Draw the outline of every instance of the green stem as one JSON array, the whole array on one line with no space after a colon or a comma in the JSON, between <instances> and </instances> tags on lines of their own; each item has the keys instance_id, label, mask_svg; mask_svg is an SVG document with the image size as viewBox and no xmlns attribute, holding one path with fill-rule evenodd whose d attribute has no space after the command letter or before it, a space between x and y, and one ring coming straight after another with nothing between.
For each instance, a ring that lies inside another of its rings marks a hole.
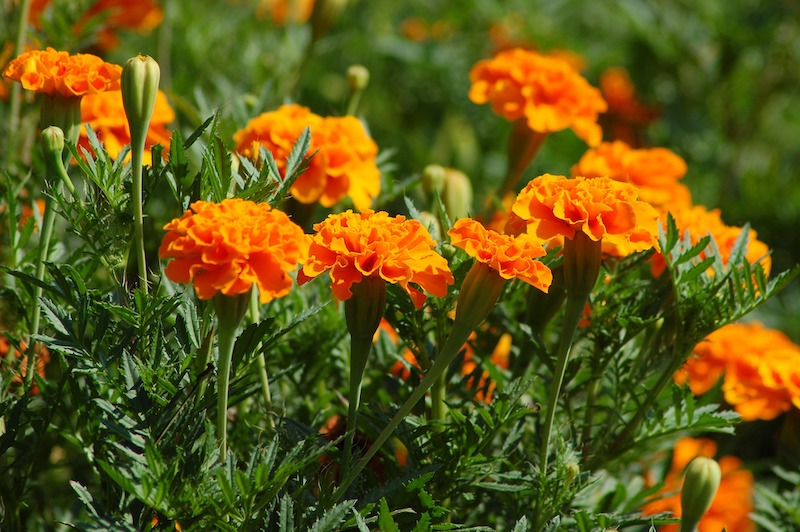
<instances>
[{"instance_id":1,"label":"green stem","mask_svg":"<svg viewBox=\"0 0 800 532\"><path fill-rule=\"evenodd\" d=\"M9 159L7 168L13 168L16 162L18 137L16 133L20 131L21 97L22 87L20 83L11 83L10 100L9 131L13 133L7 137ZM17 28L17 33L15 43L15 57L19 57L24 51L27 38L28 22L31 4L31 0L22 0L19 5Z\"/></svg>"},{"instance_id":2,"label":"green stem","mask_svg":"<svg viewBox=\"0 0 800 532\"><path fill-rule=\"evenodd\" d=\"M539 463L542 477L546 477L548 458L549 446L558 398L562 387L569 356L583 309L589 295L568 295L561 336L558 348L556 364L554 370L553 381L551 386L546 409L546 415L542 438Z\"/></svg>"},{"instance_id":3,"label":"green stem","mask_svg":"<svg viewBox=\"0 0 800 532\"><path fill-rule=\"evenodd\" d=\"M267 416L266 422L268 430L272 430L274 427L271 416L272 412L272 404L268 373L265 356L261 350L261 343L256 347L259 351L256 358L262 392L262 398L264 399ZM253 324L260 322L260 315L258 293L254 290L251 296L249 310L251 321Z\"/></svg>"},{"instance_id":4,"label":"green stem","mask_svg":"<svg viewBox=\"0 0 800 532\"><path fill-rule=\"evenodd\" d=\"M148 293L147 274L147 267L144 241L143 210L143 166L142 162L144 147L144 136L142 136L131 149L132 157L132 170L133 174L132 191L132 203L134 223L134 244L138 268L139 284L140 289L146 294Z\"/></svg>"},{"instance_id":5,"label":"green stem","mask_svg":"<svg viewBox=\"0 0 800 532\"><path fill-rule=\"evenodd\" d=\"M431 389L431 421L440 422L444 420L447 410L444 398L445 398L445 394L446 378L447 372L444 372L434 383ZM441 424L434 425L434 430L440 431L444 429Z\"/></svg>"},{"instance_id":6,"label":"green stem","mask_svg":"<svg viewBox=\"0 0 800 532\"><path fill-rule=\"evenodd\" d=\"M45 211L43 216L37 257L35 267L35 278L44 282L45 264L49 255L50 243L54 230L56 214L55 200L49 194L46 199ZM39 330L41 311L41 305L40 300L43 293L43 288L37 284L34 288L33 307L33 311L29 333L31 337L37 335ZM35 342L32 338L28 343L28 371L26 375L26 386L29 388L32 383L34 371L30 370L35 367Z\"/></svg>"},{"instance_id":7,"label":"green stem","mask_svg":"<svg viewBox=\"0 0 800 532\"><path fill-rule=\"evenodd\" d=\"M347 470L341 484L334 493L333 499L338 500L343 496L349 486L400 424L433 385L448 368L450 364L456 357L472 332L471 328L457 328L454 324L454 328L451 333L428 373L414 390L411 395L403 404L389 423L375 440L364 455L357 461L351 469Z\"/></svg>"},{"instance_id":8,"label":"green stem","mask_svg":"<svg viewBox=\"0 0 800 532\"><path fill-rule=\"evenodd\" d=\"M349 471L352 458L352 451L355 440L355 434L357 427L358 412L360 406L364 375L368 358L372 347L372 337L359 337L352 335L351 340L350 367L350 387L348 399L348 414L346 420L346 438L342 466L343 473Z\"/></svg>"},{"instance_id":9,"label":"green stem","mask_svg":"<svg viewBox=\"0 0 800 532\"><path fill-rule=\"evenodd\" d=\"M235 296L228 296L218 293L214 298L218 324L217 334L218 338L218 365L217 388L217 434L219 446L223 460L227 452L227 416L230 378L232 359L237 330L248 304L250 292Z\"/></svg>"}]
</instances>

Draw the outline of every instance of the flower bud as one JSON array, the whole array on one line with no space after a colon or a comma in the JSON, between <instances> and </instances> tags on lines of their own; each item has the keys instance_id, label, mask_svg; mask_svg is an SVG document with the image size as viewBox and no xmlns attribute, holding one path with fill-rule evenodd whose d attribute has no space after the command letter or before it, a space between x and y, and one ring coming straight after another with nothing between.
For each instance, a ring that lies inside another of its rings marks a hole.
<instances>
[{"instance_id":1,"label":"flower bud","mask_svg":"<svg viewBox=\"0 0 800 532\"><path fill-rule=\"evenodd\" d=\"M460 219L468 216L472 207L473 191L470 180L466 174L454 169L447 168L444 175L445 179L444 190L442 194L442 201L449 216L454 219Z\"/></svg>"},{"instance_id":2,"label":"flower bud","mask_svg":"<svg viewBox=\"0 0 800 532\"><path fill-rule=\"evenodd\" d=\"M347 71L347 82L351 92L356 92L365 90L369 84L370 74L368 69L362 65L351 65Z\"/></svg>"},{"instance_id":3,"label":"flower bud","mask_svg":"<svg viewBox=\"0 0 800 532\"><path fill-rule=\"evenodd\" d=\"M55 156L60 158L64 148L64 134L62 129L57 126L49 126L42 131L41 138L42 147L45 152L51 154L55 154Z\"/></svg>"},{"instance_id":4,"label":"flower bud","mask_svg":"<svg viewBox=\"0 0 800 532\"><path fill-rule=\"evenodd\" d=\"M566 476L565 483L568 487L572 482L578 476L580 472L580 468L578 464L574 461L570 461L565 465L566 472Z\"/></svg>"},{"instance_id":5,"label":"flower bud","mask_svg":"<svg viewBox=\"0 0 800 532\"><path fill-rule=\"evenodd\" d=\"M719 465L715 460L704 457L696 457L687 466L681 494L682 519L681 528L682 532L695 530L703 515L708 511L720 485L721 477L721 470Z\"/></svg>"},{"instance_id":6,"label":"flower bud","mask_svg":"<svg viewBox=\"0 0 800 532\"><path fill-rule=\"evenodd\" d=\"M444 189L446 177L445 178L446 170L442 165L439 165L432 164L425 167L423 171L422 182L423 187L426 192L432 195L437 190L441 195Z\"/></svg>"},{"instance_id":7,"label":"flower bud","mask_svg":"<svg viewBox=\"0 0 800 532\"><path fill-rule=\"evenodd\" d=\"M143 150L145 137L149 126L155 103L160 77L160 69L158 63L150 56L139 55L127 61L123 68L121 80L121 89L124 109L127 117L131 133L132 150L136 150L136 145L141 143Z\"/></svg>"}]
</instances>

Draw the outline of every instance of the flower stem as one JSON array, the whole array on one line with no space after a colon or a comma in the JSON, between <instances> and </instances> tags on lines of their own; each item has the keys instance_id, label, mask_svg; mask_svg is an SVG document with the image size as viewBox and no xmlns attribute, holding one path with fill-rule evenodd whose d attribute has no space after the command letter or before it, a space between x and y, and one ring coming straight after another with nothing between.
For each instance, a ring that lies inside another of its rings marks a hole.
<instances>
[{"instance_id":1,"label":"flower stem","mask_svg":"<svg viewBox=\"0 0 800 532\"><path fill-rule=\"evenodd\" d=\"M445 398L446 377L447 373L445 370L433 384L431 390L431 420L434 421L440 422L444 420L447 409L444 398ZM434 430L440 431L444 428L439 424L434 425Z\"/></svg>"},{"instance_id":2,"label":"flower stem","mask_svg":"<svg viewBox=\"0 0 800 532\"><path fill-rule=\"evenodd\" d=\"M56 214L55 200L49 194L46 199L45 210L43 217L38 250L35 267L35 278L41 281L44 280L45 263L49 255L50 243L54 230ZM40 301L43 293L43 288L37 284L34 288L33 307L33 311L29 333L31 337L38 335L41 313L41 305ZM32 337L28 343L28 366L29 370L26 375L26 386L30 387L33 380L33 372L29 368L35 368L36 359L35 342Z\"/></svg>"},{"instance_id":3,"label":"flower stem","mask_svg":"<svg viewBox=\"0 0 800 532\"><path fill-rule=\"evenodd\" d=\"M134 244L137 262L140 289L146 294L148 293L147 276L147 266L144 242L143 211L143 177L142 179L143 170L142 159L144 147L144 136L138 146L132 147L132 170L133 174L132 191L132 203L134 223Z\"/></svg>"},{"instance_id":4,"label":"flower stem","mask_svg":"<svg viewBox=\"0 0 800 532\"><path fill-rule=\"evenodd\" d=\"M259 343L258 347L259 351L257 358L257 363L262 392L262 398L264 399L267 416L266 423L269 430L274 428L271 415L272 413L272 405L268 374L265 357L264 353L260 351L261 344ZM253 291L250 300L250 305L249 310L252 323L258 323L260 319L258 296L257 292Z\"/></svg>"},{"instance_id":5,"label":"flower stem","mask_svg":"<svg viewBox=\"0 0 800 532\"><path fill-rule=\"evenodd\" d=\"M352 453L357 425L358 412L360 405L364 374L367 362L372 345L372 338L351 336L350 371L350 387L348 399L348 414L346 420L346 438L342 466L343 473L349 471L352 459Z\"/></svg>"}]
</instances>

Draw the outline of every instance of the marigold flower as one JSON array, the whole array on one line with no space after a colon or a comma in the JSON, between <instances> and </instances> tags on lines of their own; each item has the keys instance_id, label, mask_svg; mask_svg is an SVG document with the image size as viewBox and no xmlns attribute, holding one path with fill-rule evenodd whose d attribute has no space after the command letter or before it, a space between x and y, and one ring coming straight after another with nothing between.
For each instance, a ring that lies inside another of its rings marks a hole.
<instances>
[{"instance_id":1,"label":"marigold flower","mask_svg":"<svg viewBox=\"0 0 800 532\"><path fill-rule=\"evenodd\" d=\"M6 361L2 363L5 365L14 365L17 370L11 381L16 385L22 384L27 376L28 362L27 349L27 345L24 341L20 343L19 349L13 349L6 334L0 333L0 360L7 359L13 354L15 361ZM36 354L35 361L36 373L45 379L45 368L50 359L50 351L43 345L36 342ZM35 383L31 390L31 394L37 394L39 390Z\"/></svg>"},{"instance_id":2,"label":"marigold flower","mask_svg":"<svg viewBox=\"0 0 800 532\"><path fill-rule=\"evenodd\" d=\"M753 474L742 468L741 460L733 456L724 456L718 460L722 475L720 485L708 511L700 522L698 528L698 532L717 532L724 529L730 532L750 532L755 530L755 525L747 516L753 509ZM681 517L680 490L683 471L690 461L697 456L713 458L717 451L716 445L712 440L706 439L682 438L676 442L671 467L664 480L664 486L651 502L647 503L642 510L646 516L668 511L677 517ZM678 525L661 525L658 532L678 532Z\"/></svg>"},{"instance_id":3,"label":"marigold flower","mask_svg":"<svg viewBox=\"0 0 800 532\"><path fill-rule=\"evenodd\" d=\"M592 146L598 145L602 138L602 131L597 122L599 114L605 111L607 107L598 90L594 88L566 61L560 58L543 55L533 51L518 48L499 52L494 58L478 62L471 70L470 77L472 84L469 94L470 100L478 104L491 103L494 112L512 121L524 118L529 128L537 133L548 133L570 128L582 139Z\"/></svg>"},{"instance_id":4,"label":"marigold flower","mask_svg":"<svg viewBox=\"0 0 800 532\"><path fill-rule=\"evenodd\" d=\"M167 231L159 250L159 257L171 259L164 272L171 281L182 283L192 282L199 299L210 299L218 292L229 296L246 293L254 284L259 288L260 301L264 303L286 295L292 287L292 279L288 274L307 258L308 242L301 228L292 222L285 213L272 209L269 205L240 199L227 199L219 203L200 201L194 202L181 218L176 218L163 227Z\"/></svg>"},{"instance_id":5,"label":"marigold flower","mask_svg":"<svg viewBox=\"0 0 800 532\"><path fill-rule=\"evenodd\" d=\"M89 124L101 142L112 159L116 159L124 146L128 145L131 141L129 128L122 102L121 91L112 91L84 97L81 102L81 119L84 124ZM151 148L156 145L164 146L164 155L168 154L171 137L171 132L167 128L168 124L175 120L175 114L164 93L159 90L156 97L154 109L146 137L146 147L143 158L143 164L148 165L152 163ZM85 125L82 125L78 145L91 152L89 141ZM128 153L126 160L131 157Z\"/></svg>"},{"instance_id":6,"label":"marigold flower","mask_svg":"<svg viewBox=\"0 0 800 532\"><path fill-rule=\"evenodd\" d=\"M436 244L426 229L417 220L408 220L402 215L391 217L385 212L366 211L359 214L349 210L342 213L329 215L326 219L314 226L316 234L312 236L308 257L298 278L301 284L329 270L334 296L342 302L350 298L352 285L369 276L378 276L386 282L399 284L409 295L418 309L423 305L425 297L420 291L412 287L410 282L438 297L443 297L454 280L445 259L433 250Z\"/></svg>"},{"instance_id":7,"label":"marigold flower","mask_svg":"<svg viewBox=\"0 0 800 532\"><path fill-rule=\"evenodd\" d=\"M552 271L535 258L543 257L546 253L541 243L533 237L525 234L517 236L505 235L484 228L480 222L467 218L462 218L455 223L449 232L452 245L462 248L472 257L494 269L505 280L517 278L537 288L543 292L547 292L552 281Z\"/></svg>"},{"instance_id":8,"label":"marigold flower","mask_svg":"<svg viewBox=\"0 0 800 532\"><path fill-rule=\"evenodd\" d=\"M513 214L526 223L528 232L546 240L561 236L571 240L578 231L594 241L602 241L604 252L621 256L658 246L658 215L651 205L638 199L638 190L632 185L615 181L606 177L591 178L577 177L571 179L561 176L546 174L534 179L520 192L512 208Z\"/></svg>"},{"instance_id":9,"label":"marigold flower","mask_svg":"<svg viewBox=\"0 0 800 532\"><path fill-rule=\"evenodd\" d=\"M692 392L698 395L703 394L716 385L720 378L724 375L722 388L725 398L745 420L772 419L791 408L792 404L800 407L800 349L783 332L767 328L757 322L729 324L713 333L694 348L692 355L674 377L678 384L688 383Z\"/></svg>"},{"instance_id":10,"label":"marigold flower","mask_svg":"<svg viewBox=\"0 0 800 532\"><path fill-rule=\"evenodd\" d=\"M298 177L291 189L291 193L297 201L308 204L318 202L326 207L331 207L347 195L351 198L356 209L363 211L368 209L380 190L380 174L375 161L378 149L373 140L369 137L360 121L352 116L323 118L304 107L294 104L282 106L275 111L265 113L249 121L247 125L235 134L236 151L257 162L261 145L271 152L281 173L285 172L287 159L293 145L306 127L310 127L312 133L309 154L314 153L307 170Z\"/></svg>"},{"instance_id":11,"label":"marigold flower","mask_svg":"<svg viewBox=\"0 0 800 532\"><path fill-rule=\"evenodd\" d=\"M90 54L71 54L48 47L46 50L37 50L26 52L10 62L4 72L4 77L20 82L25 89L53 96L59 95L65 98L79 98L85 95L120 89L121 67L105 62L98 57Z\"/></svg>"},{"instance_id":12,"label":"marigold flower","mask_svg":"<svg viewBox=\"0 0 800 532\"><path fill-rule=\"evenodd\" d=\"M588 150L571 170L572 174L588 177L597 177L606 176L617 181L629 183L638 188L640 199L649 203L663 214L669 208L677 206L689 206L691 202L691 194L687 187L679 183L687 171L687 165L682 158L665 148L633 149L623 141L603 142L595 148Z\"/></svg>"},{"instance_id":13,"label":"marigold flower","mask_svg":"<svg viewBox=\"0 0 800 532\"><path fill-rule=\"evenodd\" d=\"M260 20L268 15L275 24L279 26L283 26L287 24L301 24L309 20L315 4L315 0L260 0L256 10L256 17Z\"/></svg>"},{"instance_id":14,"label":"marigold flower","mask_svg":"<svg viewBox=\"0 0 800 532\"><path fill-rule=\"evenodd\" d=\"M636 90L626 70L619 67L612 67L604 71L601 75L599 85L601 93L608 105L608 109L602 118L602 122L610 130L611 138L624 141L634 146L637 141L637 126L646 126L660 115L657 108L642 103L637 99Z\"/></svg>"},{"instance_id":15,"label":"marigold flower","mask_svg":"<svg viewBox=\"0 0 800 532\"><path fill-rule=\"evenodd\" d=\"M740 227L726 225L722 219L720 209L708 210L705 206L697 205L681 209L679 208L670 211L674 218L678 230L681 235L688 233L693 244L697 243L706 236L711 236L715 242L723 263L727 265L732 251L736 242L742 231ZM757 231L750 229L748 235L748 241L745 256L751 265L760 264L768 276L771 268L771 259L768 246L757 239ZM652 274L657 277L661 275L666 267L663 257L656 255L651 265ZM705 259L708 255L704 252L698 258Z\"/></svg>"}]
</instances>

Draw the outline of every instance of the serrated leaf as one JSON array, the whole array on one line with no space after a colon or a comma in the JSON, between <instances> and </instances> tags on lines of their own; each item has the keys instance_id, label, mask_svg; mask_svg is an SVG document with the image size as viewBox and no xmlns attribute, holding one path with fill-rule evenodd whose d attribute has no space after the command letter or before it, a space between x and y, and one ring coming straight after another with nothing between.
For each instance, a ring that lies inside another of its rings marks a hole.
<instances>
[{"instance_id":1,"label":"serrated leaf","mask_svg":"<svg viewBox=\"0 0 800 532\"><path fill-rule=\"evenodd\" d=\"M347 500L334 506L328 510L309 528L309 532L328 532L335 529L344 521L346 516L356 504L357 500Z\"/></svg>"},{"instance_id":2,"label":"serrated leaf","mask_svg":"<svg viewBox=\"0 0 800 532\"><path fill-rule=\"evenodd\" d=\"M400 532L399 528L395 522L389 509L388 504L385 498L380 499L380 507L378 521L379 529L383 532Z\"/></svg>"}]
</instances>

